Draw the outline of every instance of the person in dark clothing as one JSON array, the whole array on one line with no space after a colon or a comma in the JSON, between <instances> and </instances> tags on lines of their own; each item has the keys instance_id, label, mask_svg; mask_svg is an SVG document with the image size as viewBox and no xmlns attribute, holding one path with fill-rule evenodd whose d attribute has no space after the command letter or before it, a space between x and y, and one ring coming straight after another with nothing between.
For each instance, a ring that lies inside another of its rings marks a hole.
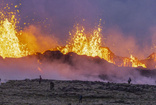
<instances>
[{"instance_id":1,"label":"person in dark clothing","mask_svg":"<svg viewBox=\"0 0 156 105\"><path fill-rule=\"evenodd\" d=\"M40 74L39 79L39 84L41 84L42 78Z\"/></svg>"},{"instance_id":2,"label":"person in dark clothing","mask_svg":"<svg viewBox=\"0 0 156 105\"><path fill-rule=\"evenodd\" d=\"M130 77L128 80L128 84L130 84L132 80L131 79Z\"/></svg>"},{"instance_id":3,"label":"person in dark clothing","mask_svg":"<svg viewBox=\"0 0 156 105\"><path fill-rule=\"evenodd\" d=\"M82 95L80 95L79 99L79 103L82 103Z\"/></svg>"},{"instance_id":4,"label":"person in dark clothing","mask_svg":"<svg viewBox=\"0 0 156 105\"><path fill-rule=\"evenodd\" d=\"M54 89L54 83L52 82L50 82L50 90Z\"/></svg>"}]
</instances>

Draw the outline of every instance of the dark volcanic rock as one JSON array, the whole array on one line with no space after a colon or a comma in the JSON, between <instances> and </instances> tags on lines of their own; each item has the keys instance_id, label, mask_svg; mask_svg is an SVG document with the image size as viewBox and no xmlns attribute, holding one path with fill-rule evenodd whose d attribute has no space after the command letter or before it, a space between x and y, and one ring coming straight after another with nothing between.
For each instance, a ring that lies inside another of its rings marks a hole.
<instances>
[{"instance_id":1,"label":"dark volcanic rock","mask_svg":"<svg viewBox=\"0 0 156 105\"><path fill-rule=\"evenodd\" d=\"M53 51L47 50L49 51L45 51L42 55L41 53L36 53L37 58L41 61L47 61L52 62L56 60L58 60L64 63L67 63L71 65L75 65L73 64L77 62L77 61L79 62L83 62L80 60L85 60L91 62L93 62L99 64L103 64L105 63L111 66L114 64L109 63L105 60L98 57L91 57L84 55L78 55L75 53L71 52L64 55L65 54L63 54L59 51Z\"/></svg>"},{"instance_id":2,"label":"dark volcanic rock","mask_svg":"<svg viewBox=\"0 0 156 105\"><path fill-rule=\"evenodd\" d=\"M63 55L60 51L49 51L51 50L44 52L43 54L44 58L45 58L52 61L55 59L60 59L64 56Z\"/></svg>"},{"instance_id":3,"label":"dark volcanic rock","mask_svg":"<svg viewBox=\"0 0 156 105\"><path fill-rule=\"evenodd\" d=\"M115 65L111 63L109 63L105 60L98 57L91 57L84 55L78 55L75 53L70 52L70 53L63 55L65 54L63 54L59 51L51 51L49 50L43 53L44 54L38 53L36 53L37 58L42 62L42 61L44 62L45 61L50 62L59 61L60 63L64 63L68 64L76 69L95 69L88 65L95 65L101 69L99 70L103 69L107 71L108 70L111 68L115 69L120 70L120 67L118 67ZM131 67L127 68L126 67L123 69L128 69L132 71L139 71L142 76L150 77L155 78L156 72L156 70L151 70L140 68L129 68ZM101 73L99 76L100 79L105 80L112 81L112 78L111 77L117 78L116 76L112 74L111 76L104 73ZM120 64L123 58L115 56L112 52L111 54L111 58L112 60L114 56L114 58L117 63L119 59ZM146 60L154 59L152 55ZM89 74L88 77L90 76Z\"/></svg>"}]
</instances>

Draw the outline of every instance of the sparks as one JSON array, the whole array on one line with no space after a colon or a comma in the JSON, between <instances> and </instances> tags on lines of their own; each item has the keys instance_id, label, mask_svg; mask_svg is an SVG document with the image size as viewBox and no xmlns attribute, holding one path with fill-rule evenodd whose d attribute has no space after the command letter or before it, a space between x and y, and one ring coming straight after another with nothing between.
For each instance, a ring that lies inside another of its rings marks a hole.
<instances>
[{"instance_id":1,"label":"sparks","mask_svg":"<svg viewBox=\"0 0 156 105\"><path fill-rule=\"evenodd\" d=\"M7 13L2 12L0 12L1 17L0 18L0 56L2 56L4 58L9 57L16 58L24 56L27 56L28 54L29 53L25 50L23 50L21 49L25 46L21 44L20 44L19 40L18 40L16 28L17 19L15 18L15 14L14 12L10 12L6 14L10 14L8 16L4 15Z\"/></svg>"},{"instance_id":2,"label":"sparks","mask_svg":"<svg viewBox=\"0 0 156 105\"><path fill-rule=\"evenodd\" d=\"M85 34L84 29L85 31L84 27L81 28L77 26L76 28L76 32L75 33L71 39L70 42L69 42L64 46L66 47L59 47L58 50L59 50L64 54L68 54L66 53L72 52L77 53L79 55L85 55L95 57L97 56L103 59L104 59L109 62L121 67L121 66L130 67L137 67L142 66L140 67L146 68L146 65L142 63L136 58L131 55L130 58L124 58L123 57L122 62L121 64L117 64L114 60L113 56L111 55L111 51L106 47L102 47L102 43L101 41L102 39L101 34L102 28L101 30L100 26L99 24L98 28L96 28L93 32L93 34L88 37L87 38L87 34Z\"/></svg>"}]
</instances>

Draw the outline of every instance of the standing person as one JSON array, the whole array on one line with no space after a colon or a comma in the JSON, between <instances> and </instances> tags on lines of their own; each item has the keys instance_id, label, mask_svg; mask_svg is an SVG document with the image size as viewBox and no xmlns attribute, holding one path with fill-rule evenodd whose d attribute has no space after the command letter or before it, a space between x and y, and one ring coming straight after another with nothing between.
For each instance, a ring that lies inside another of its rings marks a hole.
<instances>
[{"instance_id":1,"label":"standing person","mask_svg":"<svg viewBox=\"0 0 156 105\"><path fill-rule=\"evenodd\" d=\"M1 77L0 79L0 86L1 84Z\"/></svg>"},{"instance_id":2,"label":"standing person","mask_svg":"<svg viewBox=\"0 0 156 105\"><path fill-rule=\"evenodd\" d=\"M128 83L129 84L130 84L132 80L131 79L129 76Z\"/></svg>"},{"instance_id":3,"label":"standing person","mask_svg":"<svg viewBox=\"0 0 156 105\"><path fill-rule=\"evenodd\" d=\"M79 99L79 103L82 103L82 95L80 95Z\"/></svg>"},{"instance_id":4,"label":"standing person","mask_svg":"<svg viewBox=\"0 0 156 105\"><path fill-rule=\"evenodd\" d=\"M54 83L52 82L50 82L50 90L54 89Z\"/></svg>"},{"instance_id":5,"label":"standing person","mask_svg":"<svg viewBox=\"0 0 156 105\"><path fill-rule=\"evenodd\" d=\"M42 78L40 74L39 79L39 84L41 84Z\"/></svg>"}]
</instances>

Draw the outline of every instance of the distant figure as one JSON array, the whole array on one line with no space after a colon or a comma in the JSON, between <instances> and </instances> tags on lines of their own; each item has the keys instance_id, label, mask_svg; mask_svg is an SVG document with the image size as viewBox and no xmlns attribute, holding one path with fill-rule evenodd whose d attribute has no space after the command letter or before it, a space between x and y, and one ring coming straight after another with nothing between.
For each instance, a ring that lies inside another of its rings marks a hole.
<instances>
[{"instance_id":1,"label":"distant figure","mask_svg":"<svg viewBox=\"0 0 156 105\"><path fill-rule=\"evenodd\" d=\"M39 80L39 84L41 84L42 78L40 74L39 78L40 76Z\"/></svg>"},{"instance_id":2,"label":"distant figure","mask_svg":"<svg viewBox=\"0 0 156 105\"><path fill-rule=\"evenodd\" d=\"M82 103L82 95L80 95L79 99L79 103Z\"/></svg>"},{"instance_id":3,"label":"distant figure","mask_svg":"<svg viewBox=\"0 0 156 105\"><path fill-rule=\"evenodd\" d=\"M0 86L1 84L1 77L0 79Z\"/></svg>"},{"instance_id":4,"label":"distant figure","mask_svg":"<svg viewBox=\"0 0 156 105\"><path fill-rule=\"evenodd\" d=\"M128 84L132 83L131 82L131 78L128 79Z\"/></svg>"},{"instance_id":5,"label":"distant figure","mask_svg":"<svg viewBox=\"0 0 156 105\"><path fill-rule=\"evenodd\" d=\"M50 82L50 90L54 89L54 83L52 82Z\"/></svg>"}]
</instances>

